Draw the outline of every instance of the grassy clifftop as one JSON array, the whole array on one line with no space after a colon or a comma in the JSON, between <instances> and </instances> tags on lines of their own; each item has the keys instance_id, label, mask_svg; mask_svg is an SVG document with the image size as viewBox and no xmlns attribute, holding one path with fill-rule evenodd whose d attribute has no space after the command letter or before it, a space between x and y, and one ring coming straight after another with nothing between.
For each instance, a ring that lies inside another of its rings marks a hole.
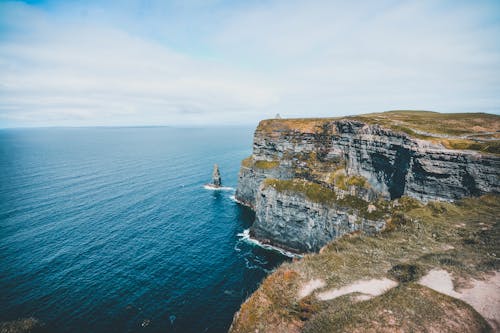
<instances>
[{"instance_id":1,"label":"grassy clifftop","mask_svg":"<svg viewBox=\"0 0 500 333\"><path fill-rule=\"evenodd\" d=\"M259 122L258 130L272 137L283 132L296 131L306 133L322 133L330 122L341 120L355 120L374 125L379 125L385 128L406 133L414 137L438 143L449 149L465 149L500 154L500 116L492 114L480 113L442 113L427 111L390 111L386 112L335 118L308 118L286 119L270 119Z\"/></svg>"},{"instance_id":2,"label":"grassy clifftop","mask_svg":"<svg viewBox=\"0 0 500 333\"><path fill-rule=\"evenodd\" d=\"M267 278L260 287L242 306L233 323L232 332L375 332L392 326L397 331L398 327L404 331L469 332L487 332L491 329L482 317L468 305L460 300L439 294L428 288L416 283L418 279L433 269L444 269L452 275L455 287L466 286L472 278L482 280L490 273L500 269L500 245L498 241L500 235L499 196L489 195L481 197L465 199L454 204L432 202L426 205L408 205L401 201L400 209L393 212L386 231L374 237L357 234L339 239L329 244L318 254L306 255L303 259L285 264ZM357 293L323 301L317 293L347 286L357 281L368 279L389 279L399 282L399 286L381 295L361 302L356 300ZM323 281L320 288L303 297L299 297L299 291L311 281ZM293 187L297 184L283 184Z\"/></svg>"}]
</instances>

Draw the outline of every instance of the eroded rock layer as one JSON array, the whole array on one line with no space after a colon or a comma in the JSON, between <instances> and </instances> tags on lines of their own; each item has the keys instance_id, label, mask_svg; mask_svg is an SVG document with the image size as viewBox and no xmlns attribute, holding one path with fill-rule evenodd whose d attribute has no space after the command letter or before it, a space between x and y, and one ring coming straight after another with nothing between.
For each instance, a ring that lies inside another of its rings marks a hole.
<instances>
[{"instance_id":1,"label":"eroded rock layer","mask_svg":"<svg viewBox=\"0 0 500 333\"><path fill-rule=\"evenodd\" d=\"M242 162L236 196L239 201L254 208L256 212L256 220L251 231L258 238L299 252L316 251L331 240L346 233L358 230L365 231L380 230L388 217L391 206L397 205L397 201L390 201L406 196L426 202L431 200L452 201L464 197L500 192L499 172L500 168L500 158L498 154L472 150L447 149L440 140L415 135L370 121L360 121L359 117L338 119L275 119L262 121L255 132L252 156ZM271 184L265 184L267 179L276 181Z\"/></svg>"}]
</instances>

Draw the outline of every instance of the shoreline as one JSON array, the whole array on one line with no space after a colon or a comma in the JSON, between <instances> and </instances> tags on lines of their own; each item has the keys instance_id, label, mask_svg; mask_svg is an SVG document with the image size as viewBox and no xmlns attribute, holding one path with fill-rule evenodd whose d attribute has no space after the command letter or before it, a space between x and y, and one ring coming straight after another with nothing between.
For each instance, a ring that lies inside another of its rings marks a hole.
<instances>
[{"instance_id":1,"label":"shoreline","mask_svg":"<svg viewBox=\"0 0 500 333\"><path fill-rule=\"evenodd\" d=\"M302 258L304 255L286 249L267 242L263 240L260 240L251 236L250 229L246 229L241 233L236 234L241 240L246 241L252 244L271 251L277 252L287 257L292 258Z\"/></svg>"}]
</instances>

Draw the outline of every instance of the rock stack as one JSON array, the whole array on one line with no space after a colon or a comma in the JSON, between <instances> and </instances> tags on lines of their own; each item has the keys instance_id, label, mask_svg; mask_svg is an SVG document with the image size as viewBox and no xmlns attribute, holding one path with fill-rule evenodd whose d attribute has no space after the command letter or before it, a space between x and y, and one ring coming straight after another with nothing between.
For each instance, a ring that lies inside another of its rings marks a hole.
<instances>
[{"instance_id":1,"label":"rock stack","mask_svg":"<svg viewBox=\"0 0 500 333\"><path fill-rule=\"evenodd\" d=\"M212 185L215 187L220 187L222 186L222 182L220 173L217 163L216 165L215 163L214 168L212 175Z\"/></svg>"}]
</instances>

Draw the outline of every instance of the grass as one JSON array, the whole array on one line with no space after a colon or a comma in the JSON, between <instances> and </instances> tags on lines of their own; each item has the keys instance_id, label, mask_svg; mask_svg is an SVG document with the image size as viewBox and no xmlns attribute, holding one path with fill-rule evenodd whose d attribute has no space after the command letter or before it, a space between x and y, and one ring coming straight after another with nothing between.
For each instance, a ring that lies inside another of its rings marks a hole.
<instances>
[{"instance_id":1,"label":"grass","mask_svg":"<svg viewBox=\"0 0 500 333\"><path fill-rule=\"evenodd\" d=\"M491 330L487 323L472 307L461 301L439 293L420 285L411 283L394 288L383 295L354 305L347 298L319 314L306 323L303 332L307 333L328 332L385 332L389 331L408 332L452 332L456 333L463 332L487 332Z\"/></svg>"},{"instance_id":2,"label":"grass","mask_svg":"<svg viewBox=\"0 0 500 333\"><path fill-rule=\"evenodd\" d=\"M345 119L357 120L369 124L376 124L394 131L405 133L416 138L430 141L441 144L448 149L473 150L488 153L500 154L500 116L486 113L442 113L427 111L415 111L402 110L335 118L308 118L286 119L270 119L261 121L256 131L265 133L268 137L278 137L283 133L298 132L314 134L328 134L335 135L334 121Z\"/></svg>"},{"instance_id":3,"label":"grass","mask_svg":"<svg viewBox=\"0 0 500 333\"><path fill-rule=\"evenodd\" d=\"M339 170L345 168L345 160L341 158L334 158L322 159L316 151L307 153L291 154L285 154L283 158L291 162L293 171L296 178L302 178L312 180L319 183L333 184L332 179L333 175Z\"/></svg>"},{"instance_id":4,"label":"grass","mask_svg":"<svg viewBox=\"0 0 500 333\"><path fill-rule=\"evenodd\" d=\"M379 324L387 325L392 322L407 327L407 331L422 331L422 325L430 331L450 331L453 324L446 320L451 318L461 324L456 332L489 330L482 318L465 304L415 285L413 281L433 268L441 268L451 272L457 285L465 279L472 278L481 279L487 271L500 270L500 222L500 197L495 194L481 197L464 199L454 204L433 202L424 206L409 198L401 198L391 216L394 221L387 230L373 237L355 234L341 238L327 245L320 253L307 255L299 260L281 265L246 302L233 324L233 332L275 332L284 331L297 332L376 331ZM327 289L345 286L357 280L384 277L405 281L399 288L368 301L354 304L348 296L322 302L312 296L306 302L296 299L297 292L301 285L312 279L323 279L327 285ZM394 313L385 319L383 310L389 310ZM254 322L244 321L253 314ZM289 277L283 280L286 271Z\"/></svg>"},{"instance_id":5,"label":"grass","mask_svg":"<svg viewBox=\"0 0 500 333\"><path fill-rule=\"evenodd\" d=\"M273 161L257 160L256 162L255 160L254 167L255 167L259 169L265 169L265 170L269 169L273 169L278 167L280 163L279 161Z\"/></svg>"},{"instance_id":6,"label":"grass","mask_svg":"<svg viewBox=\"0 0 500 333\"><path fill-rule=\"evenodd\" d=\"M500 141L493 141L479 142L471 140L459 139L440 139L441 144L449 149L472 150L490 153L496 154L500 154Z\"/></svg>"},{"instance_id":7,"label":"grass","mask_svg":"<svg viewBox=\"0 0 500 333\"><path fill-rule=\"evenodd\" d=\"M257 129L258 132L263 132L267 134L278 134L282 132L299 131L305 133L317 133L329 122L336 120L343 119L341 118L296 118L294 119L270 119L261 121L258 126Z\"/></svg>"},{"instance_id":8,"label":"grass","mask_svg":"<svg viewBox=\"0 0 500 333\"><path fill-rule=\"evenodd\" d=\"M273 169L278 167L280 163L279 161L255 160L251 156L246 158L241 162L242 166L249 168L255 168L265 170Z\"/></svg>"},{"instance_id":9,"label":"grass","mask_svg":"<svg viewBox=\"0 0 500 333\"><path fill-rule=\"evenodd\" d=\"M439 143L448 149L471 150L479 151L489 153L500 154L500 143L497 139L499 139L500 127L500 116L492 114L480 113L444 113L420 111L390 111L390 112L367 114L353 117L351 118L372 124L378 124L396 131L404 132L414 137ZM438 137L443 135L456 137L444 138ZM468 136L474 139L462 138ZM483 139L496 139L494 141Z\"/></svg>"},{"instance_id":10,"label":"grass","mask_svg":"<svg viewBox=\"0 0 500 333\"><path fill-rule=\"evenodd\" d=\"M347 178L346 181L347 186L354 186L368 189L370 186L366 178L358 175L354 175Z\"/></svg>"},{"instance_id":11,"label":"grass","mask_svg":"<svg viewBox=\"0 0 500 333\"><path fill-rule=\"evenodd\" d=\"M250 156L242 160L241 165L244 167L251 168L253 165L253 160L252 156Z\"/></svg>"},{"instance_id":12,"label":"grass","mask_svg":"<svg viewBox=\"0 0 500 333\"><path fill-rule=\"evenodd\" d=\"M300 193L304 195L309 200L316 203L329 204L329 205L333 204L337 202L337 197L334 191L328 188L324 187L319 184L311 182L302 179L282 180L269 178L264 180L264 187L273 187L276 191L281 192L285 192Z\"/></svg>"},{"instance_id":13,"label":"grass","mask_svg":"<svg viewBox=\"0 0 500 333\"><path fill-rule=\"evenodd\" d=\"M360 188L369 189L370 185L366 178L362 176L358 175L347 176L344 168L335 171L331 174L328 182L339 188L343 190L348 190L352 186L358 187Z\"/></svg>"},{"instance_id":14,"label":"grass","mask_svg":"<svg viewBox=\"0 0 500 333\"><path fill-rule=\"evenodd\" d=\"M264 188L271 187L280 192L297 193L302 195L310 201L330 206L338 206L356 210L359 216L369 219L376 220L382 219L387 214L390 212L389 202L384 200L380 200L370 203L354 195L346 195L342 197L338 197L335 191L320 184L302 179L280 180L278 179L268 178L263 181ZM376 208L376 210L369 212L367 207L372 203ZM358 182L363 183L362 181L356 180Z\"/></svg>"},{"instance_id":15,"label":"grass","mask_svg":"<svg viewBox=\"0 0 500 333\"><path fill-rule=\"evenodd\" d=\"M496 132L500 130L500 116L492 114L482 113L442 113L426 111L413 111L399 110L380 113L374 113L352 117L354 118L372 123L378 123L391 126L399 126L403 129L417 130L437 134L458 136L477 133L490 132Z\"/></svg>"}]
</instances>

